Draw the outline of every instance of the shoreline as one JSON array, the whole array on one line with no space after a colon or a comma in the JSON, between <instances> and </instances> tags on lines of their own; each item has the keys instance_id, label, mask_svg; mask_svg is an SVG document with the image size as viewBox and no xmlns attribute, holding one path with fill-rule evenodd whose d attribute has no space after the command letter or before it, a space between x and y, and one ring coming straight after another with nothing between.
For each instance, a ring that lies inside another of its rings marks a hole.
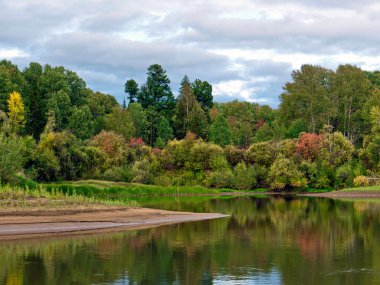
<instances>
[{"instance_id":1,"label":"shoreline","mask_svg":"<svg viewBox=\"0 0 380 285\"><path fill-rule=\"evenodd\" d=\"M206 220L228 217L229 216L217 213L202 213L180 212L168 211L145 208L129 208L121 209L115 209L92 211L69 211L65 214L62 210L60 215L51 215L47 212L29 215L25 212L0 217L0 240L37 238L43 236L55 236L92 234L96 233L129 230L141 229L179 223Z\"/></svg>"},{"instance_id":2,"label":"shoreline","mask_svg":"<svg viewBox=\"0 0 380 285\"><path fill-rule=\"evenodd\" d=\"M368 190L370 191L362 190L358 190L356 191L336 191L320 193L306 193L298 194L298 196L322 197L325 198L358 198L356 199L365 198L380 198L380 191L374 191Z\"/></svg>"},{"instance_id":3,"label":"shoreline","mask_svg":"<svg viewBox=\"0 0 380 285\"><path fill-rule=\"evenodd\" d=\"M113 232L127 230L134 230L186 222L206 220L228 217L228 215L217 213L201 213L169 211L156 209L135 207L125 207L116 206L112 207L105 207L91 208L83 207L67 209L60 209L56 210L50 209L46 210L42 209L30 209L18 211L0 211L0 240L30 239L38 237L77 235L85 235L106 232ZM362 190L355 191L337 191L318 193L257 192L228 192L213 194L199 194L194 196L240 196L263 195L275 196L276 195L292 195L304 197L316 197L336 199L345 199L380 198L380 191Z\"/></svg>"}]
</instances>

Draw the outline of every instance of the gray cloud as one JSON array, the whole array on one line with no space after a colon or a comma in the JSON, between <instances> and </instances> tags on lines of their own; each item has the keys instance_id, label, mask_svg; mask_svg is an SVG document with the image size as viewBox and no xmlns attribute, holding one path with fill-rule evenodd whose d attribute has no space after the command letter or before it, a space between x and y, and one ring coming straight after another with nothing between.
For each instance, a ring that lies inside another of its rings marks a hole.
<instances>
[{"instance_id":1,"label":"gray cloud","mask_svg":"<svg viewBox=\"0 0 380 285\"><path fill-rule=\"evenodd\" d=\"M186 73L191 78L199 78L212 82L216 82L227 79L237 77L229 68L230 60L225 56L219 55L208 52L198 48L193 48L186 46L178 45L174 46L165 42L154 42L148 43L136 42L119 38L113 35L98 33L80 32L82 33L71 33L58 35L53 37L48 41L40 45L36 51L37 58L55 64L68 66L76 70L83 70L82 74L94 74L87 79L92 83L92 78L99 78L101 74L105 74L104 78L117 78L119 82L109 80L110 85L114 88L106 90L115 92L117 95L122 96L123 89L123 85L126 79L133 78L142 84L146 78L145 74L148 66L153 63L159 63L167 70L168 76L172 79L174 92L178 89L178 84Z\"/></svg>"},{"instance_id":2,"label":"gray cloud","mask_svg":"<svg viewBox=\"0 0 380 285\"><path fill-rule=\"evenodd\" d=\"M216 100L241 99L263 102L276 106L282 85L289 79L291 70L298 67L302 62L325 65L333 69L340 63L354 63L367 68L379 68L380 50L380 39L378 35L380 5L374 0L353 1L325 0L316 1L298 0L255 0L234 0L188 1L148 0L136 1L110 0L85 1L65 0L36 0L22 1L0 0L0 53L22 66L33 60L54 65L63 65L76 71L86 80L91 88L114 94L120 99L123 95L123 85L126 79L133 78L141 83L145 81L147 66L157 62L166 69L176 93L181 78L186 74L193 80L197 78L208 81L214 85ZM6 51L15 49L20 50L20 56Z\"/></svg>"}]
</instances>

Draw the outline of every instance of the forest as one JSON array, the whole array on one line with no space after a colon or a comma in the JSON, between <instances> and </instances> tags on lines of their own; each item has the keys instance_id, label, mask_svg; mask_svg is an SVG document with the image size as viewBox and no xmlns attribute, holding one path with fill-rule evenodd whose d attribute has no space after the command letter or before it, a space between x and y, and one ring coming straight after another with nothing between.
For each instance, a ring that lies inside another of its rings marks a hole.
<instances>
[{"instance_id":1,"label":"forest","mask_svg":"<svg viewBox=\"0 0 380 285\"><path fill-rule=\"evenodd\" d=\"M263 188L279 191L303 191L317 189L336 189L354 186L367 186L375 182L380 169L380 72L363 70L353 65L341 65L335 70L313 65L305 65L291 73L291 81L284 84L278 108L246 102L235 101L224 103L214 102L211 84L200 79L192 81L185 74L176 97L170 86L171 82L162 66L155 64L148 67L146 82L140 86L133 78L125 81L125 98L122 105L111 95L91 90L77 74L61 66L42 65L34 62L22 70L10 61L2 60L0 67L0 183L32 188L39 182L70 181L90 179L158 185L163 187L200 185L211 188L224 188L244 190Z\"/></svg>"}]
</instances>

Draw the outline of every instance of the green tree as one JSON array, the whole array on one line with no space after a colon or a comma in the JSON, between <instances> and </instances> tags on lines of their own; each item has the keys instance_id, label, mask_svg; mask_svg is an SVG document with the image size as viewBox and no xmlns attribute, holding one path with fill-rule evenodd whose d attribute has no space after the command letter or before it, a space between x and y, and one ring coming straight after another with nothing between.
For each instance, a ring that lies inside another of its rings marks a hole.
<instances>
[{"instance_id":1,"label":"green tree","mask_svg":"<svg viewBox=\"0 0 380 285\"><path fill-rule=\"evenodd\" d=\"M366 77L364 72L358 67L350 65L340 65L337 70L334 79L334 93L338 101L338 117L337 130L341 132L349 139L354 142L359 139L360 135L363 131L363 124L364 124L361 110L369 96L371 86L370 82Z\"/></svg>"},{"instance_id":2,"label":"green tree","mask_svg":"<svg viewBox=\"0 0 380 285\"><path fill-rule=\"evenodd\" d=\"M364 163L366 167L373 171L377 172L380 168L380 106L373 106L370 113L371 125L371 131L370 135L365 136L363 142L363 147L360 151L360 158Z\"/></svg>"},{"instance_id":3,"label":"green tree","mask_svg":"<svg viewBox=\"0 0 380 285\"><path fill-rule=\"evenodd\" d=\"M101 117L108 114L112 113L114 107L118 106L117 100L112 95L104 94L100 92L91 92L89 95L87 104L89 107L92 114L93 118Z\"/></svg>"},{"instance_id":4,"label":"green tree","mask_svg":"<svg viewBox=\"0 0 380 285\"><path fill-rule=\"evenodd\" d=\"M175 105L175 100L173 94L169 85L170 81L165 71L161 66L157 64L153 64L148 68L147 79L146 83L143 85L137 95L137 100L142 106L145 110L149 107L153 108L154 110L164 116L169 120L172 116Z\"/></svg>"},{"instance_id":5,"label":"green tree","mask_svg":"<svg viewBox=\"0 0 380 285\"><path fill-rule=\"evenodd\" d=\"M169 140L173 138L173 131L168 121L165 117L160 117L160 118L157 130L157 138L155 144L155 145L159 147L163 147L166 145Z\"/></svg>"},{"instance_id":6,"label":"green tree","mask_svg":"<svg viewBox=\"0 0 380 285\"><path fill-rule=\"evenodd\" d=\"M71 116L69 119L68 128L72 131L75 136L81 139L88 139L93 133L93 127L92 116L90 110L88 106L84 106L80 107L75 107Z\"/></svg>"},{"instance_id":7,"label":"green tree","mask_svg":"<svg viewBox=\"0 0 380 285\"><path fill-rule=\"evenodd\" d=\"M373 134L377 134L380 133L380 107L379 105L377 106L373 106L370 113L371 121L371 131Z\"/></svg>"},{"instance_id":8,"label":"green tree","mask_svg":"<svg viewBox=\"0 0 380 285\"><path fill-rule=\"evenodd\" d=\"M191 88L196 98L200 104L203 110L207 113L213 106L213 104L212 85L207 82L208 81L201 81L200 79L196 79L191 85Z\"/></svg>"},{"instance_id":9,"label":"green tree","mask_svg":"<svg viewBox=\"0 0 380 285\"><path fill-rule=\"evenodd\" d=\"M177 102L175 120L176 129L176 133L178 138L184 138L187 132L191 132L195 134L199 137L206 138L207 134L207 117L194 95L189 83L187 76L185 76L183 80L181 85L180 94Z\"/></svg>"},{"instance_id":10,"label":"green tree","mask_svg":"<svg viewBox=\"0 0 380 285\"><path fill-rule=\"evenodd\" d=\"M40 84L41 78L43 74L43 67L38 63L33 62L23 71L23 75L26 81L25 99L26 111L27 109L26 127L27 133L33 135L34 138L38 139L44 128L46 124L47 120L45 106L48 97L47 93L40 92Z\"/></svg>"},{"instance_id":11,"label":"green tree","mask_svg":"<svg viewBox=\"0 0 380 285\"><path fill-rule=\"evenodd\" d=\"M281 102L279 110L280 116L287 126L291 125L292 121L300 119L304 119L308 128L308 132L314 133L321 129L324 124L330 124L332 119L337 113L335 100L331 95L331 84L333 76L333 71L327 69L319 66L307 65L303 65L300 70L292 71L292 77L293 81L285 84L284 89L285 92L280 97Z\"/></svg>"},{"instance_id":12,"label":"green tree","mask_svg":"<svg viewBox=\"0 0 380 285\"><path fill-rule=\"evenodd\" d=\"M286 138L298 138L301 132L307 132L307 125L304 120L305 119L297 119L293 121L292 121L289 127L286 131L286 135L285 133Z\"/></svg>"},{"instance_id":13,"label":"green tree","mask_svg":"<svg viewBox=\"0 0 380 285\"><path fill-rule=\"evenodd\" d=\"M119 106L114 108L112 113L106 116L105 121L105 129L109 131L113 131L118 134L122 135L126 140L128 140L134 136L135 132L133 121L129 112L127 109L123 109L123 108Z\"/></svg>"},{"instance_id":14,"label":"green tree","mask_svg":"<svg viewBox=\"0 0 380 285\"><path fill-rule=\"evenodd\" d=\"M23 94L25 87L26 83L22 75L17 66L6 60L2 60L0 63L0 110L5 111L3 112L8 112L8 108L7 101L10 93L17 92Z\"/></svg>"},{"instance_id":15,"label":"green tree","mask_svg":"<svg viewBox=\"0 0 380 285\"><path fill-rule=\"evenodd\" d=\"M134 103L137 101L137 97L138 93L139 90L138 85L135 80L131 79L129 80L127 80L125 84L125 92L128 96L128 98L129 104Z\"/></svg>"},{"instance_id":16,"label":"green tree","mask_svg":"<svg viewBox=\"0 0 380 285\"><path fill-rule=\"evenodd\" d=\"M144 141L148 141L148 133L147 128L148 124L146 112L145 111L139 103L130 103L128 106L128 111L130 115L131 119L133 123L134 129L135 130L134 137L138 138L142 138Z\"/></svg>"},{"instance_id":17,"label":"green tree","mask_svg":"<svg viewBox=\"0 0 380 285\"><path fill-rule=\"evenodd\" d=\"M62 90L52 94L51 98L48 100L47 104L47 108L48 110L52 110L54 112L56 125L57 130L62 130L67 127L68 123L68 120L71 115L72 111L72 107L70 99L70 97Z\"/></svg>"},{"instance_id":18,"label":"green tree","mask_svg":"<svg viewBox=\"0 0 380 285\"><path fill-rule=\"evenodd\" d=\"M25 146L22 139L16 135L6 136L4 133L0 132L0 182L10 182L13 176L18 172L23 170L23 166L25 158L23 154Z\"/></svg>"},{"instance_id":19,"label":"green tree","mask_svg":"<svg viewBox=\"0 0 380 285\"><path fill-rule=\"evenodd\" d=\"M86 84L84 80L78 76L75 72L68 70L62 67L58 67L60 70L60 72L63 72L67 86L68 86L68 94L70 98L70 101L73 106L81 106L87 104L88 97L91 92L90 90L86 88Z\"/></svg>"},{"instance_id":20,"label":"green tree","mask_svg":"<svg viewBox=\"0 0 380 285\"><path fill-rule=\"evenodd\" d=\"M257 130L253 139L253 142L262 142L272 140L274 136L274 131L267 123L263 123L265 124L263 125Z\"/></svg>"},{"instance_id":21,"label":"green tree","mask_svg":"<svg viewBox=\"0 0 380 285\"><path fill-rule=\"evenodd\" d=\"M216 120L210 127L210 134L209 132L210 141L221 146L225 146L230 144L232 141L232 136L228 124L226 120L223 115L218 115L217 119Z\"/></svg>"},{"instance_id":22,"label":"green tree","mask_svg":"<svg viewBox=\"0 0 380 285\"><path fill-rule=\"evenodd\" d=\"M380 88L380 71L365 71L365 76L369 79L371 83L373 88Z\"/></svg>"},{"instance_id":23,"label":"green tree","mask_svg":"<svg viewBox=\"0 0 380 285\"><path fill-rule=\"evenodd\" d=\"M111 114L114 108L119 105L114 96L109 95L98 92L93 92L91 91L88 97L88 105L90 109L92 116L94 120L94 133L98 133L105 128L105 119L106 115Z\"/></svg>"},{"instance_id":24,"label":"green tree","mask_svg":"<svg viewBox=\"0 0 380 285\"><path fill-rule=\"evenodd\" d=\"M146 109L145 110L147 118L147 142L150 146L154 146L157 138L157 129L160 122L160 118L161 118L159 114L154 108L154 107L151 106Z\"/></svg>"},{"instance_id":25,"label":"green tree","mask_svg":"<svg viewBox=\"0 0 380 285\"><path fill-rule=\"evenodd\" d=\"M220 108L220 112L227 120L230 130L232 134L232 140L233 144L243 147L248 147L252 143L252 139L254 135L254 131L259 121L266 121L262 118L258 118L257 114L259 109L259 105L255 103L241 102L234 100L235 101L224 103L218 104L214 104L214 108L216 106Z\"/></svg>"},{"instance_id":26,"label":"green tree","mask_svg":"<svg viewBox=\"0 0 380 285\"><path fill-rule=\"evenodd\" d=\"M47 65L43 67L37 63L32 63L22 72L27 83L25 90L25 103L27 111L27 132L33 134L34 138L38 138L47 122L48 102L53 96L55 94L62 92L68 95L72 106L80 107L87 103L88 97L91 92L86 87L85 83L76 73L66 69L62 66L54 67Z\"/></svg>"}]
</instances>

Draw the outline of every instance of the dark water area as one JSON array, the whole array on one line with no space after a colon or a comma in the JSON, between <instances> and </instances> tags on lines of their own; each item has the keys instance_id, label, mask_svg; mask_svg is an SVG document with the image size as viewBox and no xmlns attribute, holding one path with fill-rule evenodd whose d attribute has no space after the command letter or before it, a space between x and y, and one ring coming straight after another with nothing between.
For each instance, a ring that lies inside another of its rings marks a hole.
<instances>
[{"instance_id":1,"label":"dark water area","mask_svg":"<svg viewBox=\"0 0 380 285\"><path fill-rule=\"evenodd\" d=\"M174 210L205 212L215 212L229 214L228 218L166 226L142 230L88 236L16 241L0 241L0 284L182 284L340 284L380 284L380 201L340 201L321 198L291 197L167 197L154 200L139 201L146 206Z\"/></svg>"}]
</instances>

